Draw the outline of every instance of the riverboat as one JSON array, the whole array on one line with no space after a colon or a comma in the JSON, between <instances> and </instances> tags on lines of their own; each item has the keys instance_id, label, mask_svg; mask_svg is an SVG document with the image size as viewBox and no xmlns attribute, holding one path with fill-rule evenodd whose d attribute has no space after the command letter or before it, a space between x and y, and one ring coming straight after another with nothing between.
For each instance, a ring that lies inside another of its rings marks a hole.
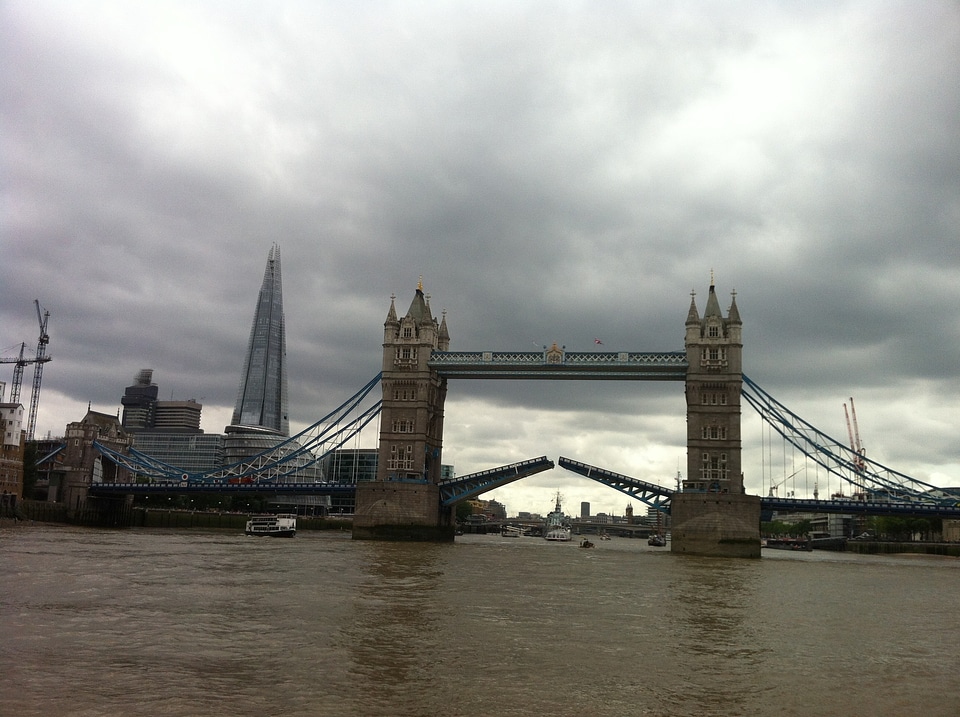
<instances>
[{"instance_id":1,"label":"riverboat","mask_svg":"<svg viewBox=\"0 0 960 717\"><path fill-rule=\"evenodd\" d=\"M761 543L762 547L766 548L797 551L812 551L812 544L810 540L802 538L769 538Z\"/></svg>"},{"instance_id":2,"label":"riverboat","mask_svg":"<svg viewBox=\"0 0 960 717\"><path fill-rule=\"evenodd\" d=\"M648 545L655 547L665 547L667 543L665 536L658 535L651 535L648 539Z\"/></svg>"},{"instance_id":3,"label":"riverboat","mask_svg":"<svg viewBox=\"0 0 960 717\"><path fill-rule=\"evenodd\" d=\"M569 519L563 514L562 510L560 493L558 492L556 498L555 508L547 516L543 528L543 536L545 540L552 541L567 542L571 541L572 531Z\"/></svg>"},{"instance_id":4,"label":"riverboat","mask_svg":"<svg viewBox=\"0 0 960 717\"><path fill-rule=\"evenodd\" d=\"M296 533L296 515L290 514L278 514L274 515L254 516L247 521L245 531L246 535L277 537L294 537Z\"/></svg>"}]
</instances>

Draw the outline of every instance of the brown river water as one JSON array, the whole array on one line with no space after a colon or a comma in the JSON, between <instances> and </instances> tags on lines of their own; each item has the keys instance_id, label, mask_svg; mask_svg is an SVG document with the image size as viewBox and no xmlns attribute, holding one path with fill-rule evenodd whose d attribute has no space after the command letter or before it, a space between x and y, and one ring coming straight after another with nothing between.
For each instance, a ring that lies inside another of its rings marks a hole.
<instances>
[{"instance_id":1,"label":"brown river water","mask_svg":"<svg viewBox=\"0 0 960 717\"><path fill-rule=\"evenodd\" d=\"M252 538L233 532L134 529L117 531L7 522L0 526L0 716L271 716L459 717L689 715L960 716L960 559L919 556L861 556L841 553L765 551L761 560L708 559L677 555L636 540L614 538L588 550L535 538L467 535L448 545L353 542L347 532L301 532L293 539Z\"/></svg>"}]
</instances>

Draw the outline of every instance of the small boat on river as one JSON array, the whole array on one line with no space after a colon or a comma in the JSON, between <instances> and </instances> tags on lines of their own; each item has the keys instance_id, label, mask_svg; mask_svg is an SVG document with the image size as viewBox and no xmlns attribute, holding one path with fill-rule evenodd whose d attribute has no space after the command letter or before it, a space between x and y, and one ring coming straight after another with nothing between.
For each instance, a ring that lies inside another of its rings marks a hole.
<instances>
[{"instance_id":1,"label":"small boat on river","mask_svg":"<svg viewBox=\"0 0 960 717\"><path fill-rule=\"evenodd\" d=\"M648 545L655 547L665 547L667 542L665 537L662 535L656 534L650 536L648 540Z\"/></svg>"},{"instance_id":2,"label":"small boat on river","mask_svg":"<svg viewBox=\"0 0 960 717\"><path fill-rule=\"evenodd\" d=\"M766 548L797 551L812 551L812 544L810 540L805 538L797 538L787 537L785 538L768 538L761 543L762 548Z\"/></svg>"},{"instance_id":3,"label":"small boat on river","mask_svg":"<svg viewBox=\"0 0 960 717\"><path fill-rule=\"evenodd\" d=\"M549 541L555 541L568 542L571 540L572 530L569 519L562 513L561 498L559 491L556 497L555 509L547 515L543 528L543 538Z\"/></svg>"},{"instance_id":4,"label":"small boat on river","mask_svg":"<svg viewBox=\"0 0 960 717\"><path fill-rule=\"evenodd\" d=\"M273 515L253 516L246 522L245 535L277 537L294 537L296 533L296 514L277 514Z\"/></svg>"}]
</instances>

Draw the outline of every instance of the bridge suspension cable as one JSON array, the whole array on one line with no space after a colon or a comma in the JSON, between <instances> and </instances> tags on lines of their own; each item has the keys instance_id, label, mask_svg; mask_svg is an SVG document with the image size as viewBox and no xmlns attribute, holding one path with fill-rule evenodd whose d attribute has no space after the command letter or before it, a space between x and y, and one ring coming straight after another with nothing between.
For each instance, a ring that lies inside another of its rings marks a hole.
<instances>
[{"instance_id":1,"label":"bridge suspension cable","mask_svg":"<svg viewBox=\"0 0 960 717\"><path fill-rule=\"evenodd\" d=\"M744 374L742 396L760 415L765 422L807 457L830 473L839 477L871 501L884 500L903 502L916 501L944 505L953 505L960 501L960 495L947 494L942 489L896 471L868 458L864 454L827 435L785 407Z\"/></svg>"},{"instance_id":2,"label":"bridge suspension cable","mask_svg":"<svg viewBox=\"0 0 960 717\"><path fill-rule=\"evenodd\" d=\"M282 440L264 451L234 463L204 473L185 473L182 469L159 460L132 448L124 454L96 441L93 445L104 457L133 473L140 480L195 484L306 482L312 483L320 480L316 467L327 455L340 448L379 415L382 401L378 400L360 411L360 407L380 381L382 374L378 374L342 404L296 435Z\"/></svg>"}]
</instances>

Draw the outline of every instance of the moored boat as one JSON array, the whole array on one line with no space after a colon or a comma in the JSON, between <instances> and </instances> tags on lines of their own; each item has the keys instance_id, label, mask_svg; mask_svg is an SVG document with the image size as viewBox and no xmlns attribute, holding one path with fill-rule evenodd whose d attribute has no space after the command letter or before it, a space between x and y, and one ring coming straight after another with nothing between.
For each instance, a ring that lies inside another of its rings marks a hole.
<instances>
[{"instance_id":1,"label":"moored boat","mask_svg":"<svg viewBox=\"0 0 960 717\"><path fill-rule=\"evenodd\" d=\"M543 538L549 541L554 541L567 542L571 540L572 532L571 526L568 518L563 514L562 510L560 493L558 492L556 498L555 509L547 514L543 529Z\"/></svg>"},{"instance_id":2,"label":"moored boat","mask_svg":"<svg viewBox=\"0 0 960 717\"><path fill-rule=\"evenodd\" d=\"M656 547L665 547L667 542L665 537L656 533L655 535L651 535L648 539L648 545Z\"/></svg>"},{"instance_id":3,"label":"moored boat","mask_svg":"<svg viewBox=\"0 0 960 717\"><path fill-rule=\"evenodd\" d=\"M812 551L812 544L810 540L805 538L769 538L762 542L761 546L765 548L799 551Z\"/></svg>"},{"instance_id":4,"label":"moored boat","mask_svg":"<svg viewBox=\"0 0 960 717\"><path fill-rule=\"evenodd\" d=\"M253 516L247 521L245 531L246 535L277 537L294 537L296 533L296 515L290 514L278 514L274 515Z\"/></svg>"}]
</instances>

